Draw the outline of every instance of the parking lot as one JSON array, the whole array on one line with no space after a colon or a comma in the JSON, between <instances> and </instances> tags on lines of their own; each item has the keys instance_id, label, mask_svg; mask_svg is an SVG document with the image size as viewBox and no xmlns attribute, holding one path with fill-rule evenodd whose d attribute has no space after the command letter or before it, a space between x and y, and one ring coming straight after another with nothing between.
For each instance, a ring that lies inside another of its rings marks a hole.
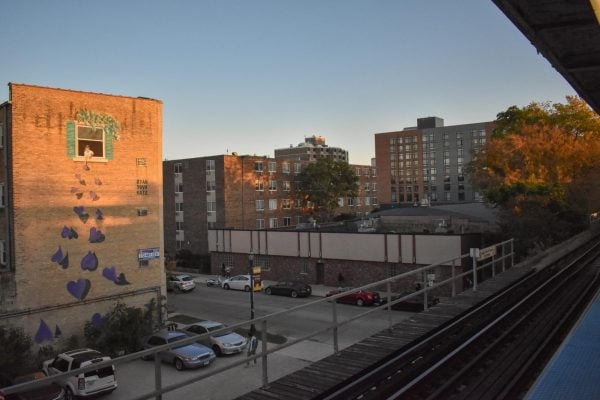
<instances>
[{"instance_id":1,"label":"parking lot","mask_svg":"<svg viewBox=\"0 0 600 400\"><path fill-rule=\"evenodd\" d=\"M168 306L175 313L222 322L231 325L248 320L250 316L249 293L208 287L200 283L191 293L169 293ZM220 400L231 399L261 386L261 365L259 359L257 365L246 366L236 366L221 373L164 395L164 399L196 398ZM327 332L268 356L268 374L270 382L333 353L333 336ZM269 322L268 333L282 336L289 340L328 327L332 320L330 303L324 302L299 311L276 318ZM154 386L154 364L150 361L139 360L120 366L117 372L119 388L106 398L111 399L130 399L153 390ZM388 315L380 311L342 326L339 330L339 348L344 348L388 327ZM320 297L294 298L279 296L270 296L256 291L254 295L255 313L257 317L288 309L294 306L312 302ZM195 370L176 371L172 365L162 364L162 381L164 386L180 382L193 376L199 376L213 369L232 364L245 357L245 354L221 357L208 367ZM337 308L338 320L343 320L364 312L366 308L339 304ZM407 317L408 313L393 311L393 321L397 322Z\"/></svg>"}]
</instances>

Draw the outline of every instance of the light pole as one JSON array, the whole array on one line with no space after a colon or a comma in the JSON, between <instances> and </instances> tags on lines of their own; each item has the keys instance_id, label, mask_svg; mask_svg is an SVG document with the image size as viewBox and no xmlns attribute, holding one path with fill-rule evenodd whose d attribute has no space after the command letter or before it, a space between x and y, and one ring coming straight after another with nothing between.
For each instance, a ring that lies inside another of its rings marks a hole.
<instances>
[{"instance_id":1,"label":"light pole","mask_svg":"<svg viewBox=\"0 0 600 400\"><path fill-rule=\"evenodd\" d=\"M251 250L248 257L249 262L248 265L248 273L250 277L250 319L253 320L254 318L254 298L253 294L254 290L253 269L254 258L254 254ZM252 322L250 329L253 335L255 332L255 326Z\"/></svg>"}]
</instances>

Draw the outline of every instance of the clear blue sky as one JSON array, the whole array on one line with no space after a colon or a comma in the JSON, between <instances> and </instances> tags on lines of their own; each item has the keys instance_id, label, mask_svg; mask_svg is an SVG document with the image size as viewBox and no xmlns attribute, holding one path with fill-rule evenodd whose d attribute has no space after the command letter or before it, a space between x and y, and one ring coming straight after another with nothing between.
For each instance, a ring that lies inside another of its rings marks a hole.
<instances>
[{"instance_id":1,"label":"clear blue sky","mask_svg":"<svg viewBox=\"0 0 600 400\"><path fill-rule=\"evenodd\" d=\"M497 113L512 105L524 106L532 101L564 102L564 97L575 92L496 7L490 0L245 0L183 1L147 0L59 1L1 0L0 11L0 102L8 99L8 82L14 82L130 96L143 96L163 100L163 158L173 159L220 154L235 151L241 154L273 155L273 149L298 144L314 134L326 136L328 145L348 149L351 163L369 163L374 154L374 133L398 130L415 124L418 117L435 115L444 118L447 125L493 120Z\"/></svg>"}]
</instances>

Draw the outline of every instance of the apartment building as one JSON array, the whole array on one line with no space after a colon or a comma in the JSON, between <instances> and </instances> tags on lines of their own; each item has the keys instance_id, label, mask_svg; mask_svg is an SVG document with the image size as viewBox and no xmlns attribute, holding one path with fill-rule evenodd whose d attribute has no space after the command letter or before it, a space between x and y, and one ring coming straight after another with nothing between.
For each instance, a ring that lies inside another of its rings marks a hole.
<instances>
[{"instance_id":1,"label":"apartment building","mask_svg":"<svg viewBox=\"0 0 600 400\"><path fill-rule=\"evenodd\" d=\"M175 257L177 250L186 249L196 254L208 254L208 229L287 229L308 222L311 214L309 208L303 206L295 194L298 187L298 176L309 161L268 158L263 156L233 154L163 161L164 187L164 216L165 248L169 256ZM342 198L337 213L364 215L377 205L377 190L375 169L370 166L352 165L359 180L359 195L354 198Z\"/></svg>"},{"instance_id":2,"label":"apartment building","mask_svg":"<svg viewBox=\"0 0 600 400\"><path fill-rule=\"evenodd\" d=\"M377 183L379 203L387 205L461 203L482 201L482 194L470 184L466 168L472 158L472 154L482 147L491 135L493 128L493 122L484 122L450 126L444 126L444 120L435 116L417 119L417 126L398 131L375 134L376 163L378 176Z\"/></svg>"},{"instance_id":3,"label":"apartment building","mask_svg":"<svg viewBox=\"0 0 600 400\"><path fill-rule=\"evenodd\" d=\"M331 147L326 144L326 138L322 136L314 135L307 138L306 137L304 142L297 145L286 148L275 149L274 153L275 159L282 160L280 159L306 161L310 162L322 157L329 157L337 161L349 162L348 152L341 148L335 147Z\"/></svg>"},{"instance_id":4,"label":"apartment building","mask_svg":"<svg viewBox=\"0 0 600 400\"><path fill-rule=\"evenodd\" d=\"M0 153L5 162L0 168L1 191L0 220L0 324L20 327L39 344L61 345L60 341L75 335L81 336L86 322L102 323L102 316L119 301L141 307L165 294L162 252L162 102L152 99L120 96L9 83L10 99L0 105Z\"/></svg>"}]
</instances>

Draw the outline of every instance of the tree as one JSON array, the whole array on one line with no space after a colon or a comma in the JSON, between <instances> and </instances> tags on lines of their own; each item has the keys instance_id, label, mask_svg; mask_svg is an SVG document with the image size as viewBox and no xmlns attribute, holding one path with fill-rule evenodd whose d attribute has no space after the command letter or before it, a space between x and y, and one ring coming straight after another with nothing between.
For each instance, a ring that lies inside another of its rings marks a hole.
<instances>
[{"instance_id":1,"label":"tree","mask_svg":"<svg viewBox=\"0 0 600 400\"><path fill-rule=\"evenodd\" d=\"M358 192L358 179L354 174L351 167L347 163L327 158L320 158L316 161L306 166L299 176L299 187L295 193L302 201L303 206L311 205L313 214L317 215L320 219L328 221L333 217L334 210L339 207L339 198L348 197L356 197Z\"/></svg>"},{"instance_id":2,"label":"tree","mask_svg":"<svg viewBox=\"0 0 600 400\"><path fill-rule=\"evenodd\" d=\"M0 371L5 371L20 372L20 370L30 367L33 359L31 349L32 345L32 341L30 337L24 333L23 329L5 326L0 326L0 343L3 343L0 347Z\"/></svg>"},{"instance_id":3,"label":"tree","mask_svg":"<svg viewBox=\"0 0 600 400\"><path fill-rule=\"evenodd\" d=\"M589 214L596 211L600 204L600 189L597 183L600 173L600 117L595 113L579 98L567 96L567 104L534 103L522 108L513 106L498 114L493 136L482 150L475 155L469 169L473 185L482 189L487 200L501 208L501 223L504 230L523 243L524 248L544 247L555 243L583 228Z\"/></svg>"}]
</instances>

